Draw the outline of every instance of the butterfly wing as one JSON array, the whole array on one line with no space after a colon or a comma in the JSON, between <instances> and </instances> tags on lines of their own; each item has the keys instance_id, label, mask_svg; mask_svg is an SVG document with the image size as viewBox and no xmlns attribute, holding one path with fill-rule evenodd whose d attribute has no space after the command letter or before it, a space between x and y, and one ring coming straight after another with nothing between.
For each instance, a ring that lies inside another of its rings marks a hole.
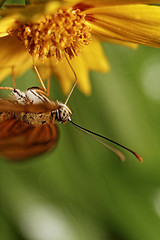
<instances>
[{"instance_id":1,"label":"butterfly wing","mask_svg":"<svg viewBox=\"0 0 160 240\"><path fill-rule=\"evenodd\" d=\"M50 112L54 110L57 110L59 107L58 103L53 101L44 103L34 104L23 104L17 103L11 100L5 99L0 99L0 112L28 112L32 113L45 112Z\"/></svg>"},{"instance_id":2,"label":"butterfly wing","mask_svg":"<svg viewBox=\"0 0 160 240\"><path fill-rule=\"evenodd\" d=\"M25 124L25 123L14 118L10 118L12 119L7 119L1 122L0 123L0 153L9 159L14 160L21 160L29 158L38 155L47 151L55 147L56 143L58 139L58 131L56 125L50 123L37 126L33 126Z\"/></svg>"}]
</instances>

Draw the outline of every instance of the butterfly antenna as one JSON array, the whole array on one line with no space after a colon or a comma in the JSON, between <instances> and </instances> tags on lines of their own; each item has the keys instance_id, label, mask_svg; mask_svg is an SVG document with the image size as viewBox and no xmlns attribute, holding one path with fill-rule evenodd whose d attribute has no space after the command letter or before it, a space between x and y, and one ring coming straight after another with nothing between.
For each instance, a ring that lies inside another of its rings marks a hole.
<instances>
[{"instance_id":1,"label":"butterfly antenna","mask_svg":"<svg viewBox=\"0 0 160 240\"><path fill-rule=\"evenodd\" d=\"M66 105L74 89L76 85L78 80L77 77L77 76L68 58L66 54L65 53L65 57L74 75L75 79L75 81L71 89L69 94L68 95L66 100L64 104Z\"/></svg>"},{"instance_id":2,"label":"butterfly antenna","mask_svg":"<svg viewBox=\"0 0 160 240\"><path fill-rule=\"evenodd\" d=\"M83 132L88 133L86 134L90 135L95 138L95 139L101 143L113 152L119 157L121 161L124 161L125 160L125 156L118 150L104 142L102 139L106 140L113 143L118 146L119 146L124 149L128 151L134 155L140 162L143 162L143 158L138 154L132 150L124 146L117 142L97 133L91 131L80 126L75 123L69 118L68 120L77 128Z\"/></svg>"}]
</instances>

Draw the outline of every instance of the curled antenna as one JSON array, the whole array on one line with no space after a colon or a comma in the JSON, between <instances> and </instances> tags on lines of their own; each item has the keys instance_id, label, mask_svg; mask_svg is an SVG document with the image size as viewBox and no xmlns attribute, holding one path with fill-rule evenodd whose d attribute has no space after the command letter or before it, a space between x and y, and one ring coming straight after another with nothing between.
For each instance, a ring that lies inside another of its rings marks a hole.
<instances>
[{"instance_id":1,"label":"curled antenna","mask_svg":"<svg viewBox=\"0 0 160 240\"><path fill-rule=\"evenodd\" d=\"M71 118L69 118L68 121L70 122L77 128L83 132L87 133L87 134L92 136L93 137L98 141L101 143L113 152L119 157L121 161L124 161L125 159L124 155L118 150L104 142L102 139L103 139L115 144L115 145L119 146L124 149L128 151L134 155L140 162L143 162L143 158L138 154L132 150L126 147L115 141L101 135L97 133L93 132L78 125L71 120Z\"/></svg>"}]
</instances>

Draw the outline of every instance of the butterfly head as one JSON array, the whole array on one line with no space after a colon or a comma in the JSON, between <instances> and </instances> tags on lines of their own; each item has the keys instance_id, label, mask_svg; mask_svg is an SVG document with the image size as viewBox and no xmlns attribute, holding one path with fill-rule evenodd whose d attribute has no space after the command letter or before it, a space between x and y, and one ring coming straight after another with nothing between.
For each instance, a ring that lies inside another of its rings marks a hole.
<instances>
[{"instance_id":1,"label":"butterfly head","mask_svg":"<svg viewBox=\"0 0 160 240\"><path fill-rule=\"evenodd\" d=\"M69 120L72 115L72 112L69 107L65 104L61 103L57 101L59 108L55 111L52 112L55 114L55 120L61 123L65 123Z\"/></svg>"}]
</instances>

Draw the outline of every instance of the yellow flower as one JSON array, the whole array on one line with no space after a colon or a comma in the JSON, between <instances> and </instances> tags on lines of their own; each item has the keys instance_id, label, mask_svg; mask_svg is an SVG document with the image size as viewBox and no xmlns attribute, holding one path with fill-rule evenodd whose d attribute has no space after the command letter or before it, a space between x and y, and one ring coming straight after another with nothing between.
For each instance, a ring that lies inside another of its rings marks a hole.
<instances>
[{"instance_id":1,"label":"yellow flower","mask_svg":"<svg viewBox=\"0 0 160 240\"><path fill-rule=\"evenodd\" d=\"M26 6L10 7L0 11L1 18L0 23L0 81L10 73L9 67L14 66L16 75L20 75L33 65L33 58L35 65L39 66L39 70L44 79L53 72L58 78L63 91L66 93L70 90L74 80L74 75L69 66L67 59L69 60L78 77L78 87L86 94L90 94L91 90L88 73L89 70L108 72L110 68L101 48L99 40L123 45L135 48L140 44L156 47L160 47L160 6L148 5L145 3L158 3L160 1L154 0L147 1L143 0L94 0L80 1L76 0L52 1L42 1L43 3L37 5L36 0L31 0L31 4Z\"/></svg>"}]
</instances>

